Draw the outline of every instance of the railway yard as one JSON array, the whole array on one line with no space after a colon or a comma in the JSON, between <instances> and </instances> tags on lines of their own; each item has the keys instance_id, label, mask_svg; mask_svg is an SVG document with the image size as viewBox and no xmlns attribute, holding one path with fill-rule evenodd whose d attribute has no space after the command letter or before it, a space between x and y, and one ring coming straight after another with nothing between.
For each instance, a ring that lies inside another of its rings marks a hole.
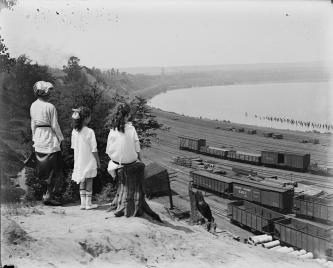
<instances>
[{"instance_id":1,"label":"railway yard","mask_svg":"<svg viewBox=\"0 0 333 268\"><path fill-rule=\"evenodd\" d=\"M185 216L190 209L188 190L189 184L192 180L191 173L195 169L185 165L175 164L175 158L199 159L214 166L214 168L228 173L237 168L248 170L262 177L271 177L276 176L280 179L292 183L297 182L298 186L294 188L295 194L324 195L331 199L333 195L333 177L314 174L310 172L297 172L290 170L268 167L261 165L254 165L222 159L185 150L179 150L179 136L189 136L204 139L212 146L257 154L264 150L279 151L290 151L301 154L311 154L310 166L333 167L332 135L328 133L324 134L309 132L300 132L285 130L280 130L251 126L241 125L225 122L188 117L158 110L153 110L158 120L164 126L164 130L159 130L157 137L150 148L144 151L145 158L156 162L167 169L169 173L174 205L181 219L182 212ZM228 203L235 201L224 197L219 194L203 189L205 199L212 211L219 229L230 233L241 240L249 238L255 230L251 228L243 228L230 222L230 212L228 213ZM169 200L168 196L156 197L156 200L168 206ZM268 131L281 135L283 139L274 139L265 135ZM254 134L250 134L246 131L238 133L237 128L256 130ZM296 218L292 211L287 213L288 218ZM302 221L311 223L311 221L302 219ZM315 143L307 142L316 139ZM325 225L330 227L330 223Z\"/></svg>"}]
</instances>

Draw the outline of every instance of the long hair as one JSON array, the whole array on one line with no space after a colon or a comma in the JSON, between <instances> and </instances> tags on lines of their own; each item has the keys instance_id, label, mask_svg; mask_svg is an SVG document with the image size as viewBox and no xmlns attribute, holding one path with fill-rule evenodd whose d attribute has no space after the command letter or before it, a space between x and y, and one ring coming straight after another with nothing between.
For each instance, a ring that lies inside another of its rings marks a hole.
<instances>
[{"instance_id":1,"label":"long hair","mask_svg":"<svg viewBox=\"0 0 333 268\"><path fill-rule=\"evenodd\" d=\"M89 108L82 106L77 109L73 109L73 113L72 118L73 120L72 125L75 130L79 131L82 129L83 125L83 121L90 116L91 116L91 111Z\"/></svg>"},{"instance_id":2,"label":"long hair","mask_svg":"<svg viewBox=\"0 0 333 268\"><path fill-rule=\"evenodd\" d=\"M123 103L118 106L115 114L112 119L111 124L111 128L115 130L117 129L119 131L123 133L125 132L125 117L129 115L131 111L129 104L125 103Z\"/></svg>"}]
</instances>

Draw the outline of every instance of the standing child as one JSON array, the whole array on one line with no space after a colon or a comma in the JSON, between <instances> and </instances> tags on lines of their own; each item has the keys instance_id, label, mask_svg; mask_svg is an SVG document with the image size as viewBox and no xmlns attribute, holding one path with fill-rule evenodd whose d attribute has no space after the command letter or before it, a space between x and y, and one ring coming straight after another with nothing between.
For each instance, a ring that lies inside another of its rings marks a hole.
<instances>
[{"instance_id":1,"label":"standing child","mask_svg":"<svg viewBox=\"0 0 333 268\"><path fill-rule=\"evenodd\" d=\"M80 192L81 204L80 209L84 209L89 210L97 207L98 206L91 203L93 178L97 176L97 168L100 168L100 162L97 149L97 144L94 131L87 126L91 120L91 112L89 108L85 107L81 107L77 109L73 109L73 113L72 117L73 121L73 128L71 140L71 148L74 149L74 168L72 176L72 180L80 184Z\"/></svg>"}]
</instances>

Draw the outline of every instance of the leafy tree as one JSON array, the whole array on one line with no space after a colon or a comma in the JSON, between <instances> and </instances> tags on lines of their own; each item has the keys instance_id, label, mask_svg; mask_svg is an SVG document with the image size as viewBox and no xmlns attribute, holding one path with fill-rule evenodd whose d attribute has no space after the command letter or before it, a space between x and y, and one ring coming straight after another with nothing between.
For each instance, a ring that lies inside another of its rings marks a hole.
<instances>
[{"instance_id":1,"label":"leafy tree","mask_svg":"<svg viewBox=\"0 0 333 268\"><path fill-rule=\"evenodd\" d=\"M15 64L10 68L10 72L4 77L3 88L2 103L7 106L8 113L9 119L19 115L22 116L27 116L29 113L29 109L31 104L35 99L33 92L33 87L34 83L40 80L48 81L54 83L54 78L49 72L47 66L41 66L37 64L32 64L32 62L26 55L21 55L15 60Z\"/></svg>"},{"instance_id":2,"label":"leafy tree","mask_svg":"<svg viewBox=\"0 0 333 268\"><path fill-rule=\"evenodd\" d=\"M81 66L79 65L80 61L80 59L74 56L71 56L68 61L67 66L63 66L63 70L67 75L67 80L70 81L78 81L81 77Z\"/></svg>"},{"instance_id":3,"label":"leafy tree","mask_svg":"<svg viewBox=\"0 0 333 268\"><path fill-rule=\"evenodd\" d=\"M147 100L143 98L136 96L130 103L131 108L132 112L132 121L137 131L142 147L150 147L151 143L151 138L157 137L155 130L162 128L162 124L158 123L155 116L152 114L151 109L147 104Z\"/></svg>"},{"instance_id":4,"label":"leafy tree","mask_svg":"<svg viewBox=\"0 0 333 268\"><path fill-rule=\"evenodd\" d=\"M0 34L0 73L5 72L9 73L9 72L11 68L15 63L15 59L10 57L10 54L8 53L8 49L5 45L4 43L4 39L3 39Z\"/></svg>"}]
</instances>

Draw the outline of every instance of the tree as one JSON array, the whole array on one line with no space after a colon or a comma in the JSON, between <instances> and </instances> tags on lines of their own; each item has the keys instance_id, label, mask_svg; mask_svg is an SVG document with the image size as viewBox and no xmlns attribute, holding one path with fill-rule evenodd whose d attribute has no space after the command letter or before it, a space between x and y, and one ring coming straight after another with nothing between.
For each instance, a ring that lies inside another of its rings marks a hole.
<instances>
[{"instance_id":1,"label":"tree","mask_svg":"<svg viewBox=\"0 0 333 268\"><path fill-rule=\"evenodd\" d=\"M3 93L2 97L3 104L7 106L8 114L9 118L21 115L28 115L29 109L31 104L35 99L33 91L33 87L34 83L41 80L48 81L52 83L54 82L54 77L50 74L47 66L41 66L37 64L32 64L32 62L26 55L20 55L15 61L12 67L10 67L10 72L5 75L3 85Z\"/></svg>"},{"instance_id":2,"label":"tree","mask_svg":"<svg viewBox=\"0 0 333 268\"><path fill-rule=\"evenodd\" d=\"M79 65L80 61L80 59L74 56L71 56L68 61L67 66L63 66L63 70L67 75L67 79L70 81L78 81L81 77L81 66Z\"/></svg>"},{"instance_id":3,"label":"tree","mask_svg":"<svg viewBox=\"0 0 333 268\"><path fill-rule=\"evenodd\" d=\"M4 39L3 39L0 34L0 73L5 72L9 73L9 72L11 68L15 63L15 59L10 57L10 54L8 53L8 49L4 43Z\"/></svg>"},{"instance_id":4,"label":"tree","mask_svg":"<svg viewBox=\"0 0 333 268\"><path fill-rule=\"evenodd\" d=\"M156 120L156 116L152 115L151 108L147 104L147 100L143 98L136 96L130 103L131 108L132 112L132 121L137 131L142 147L150 147L151 143L151 138L156 137L156 130L162 128L163 125Z\"/></svg>"}]
</instances>

